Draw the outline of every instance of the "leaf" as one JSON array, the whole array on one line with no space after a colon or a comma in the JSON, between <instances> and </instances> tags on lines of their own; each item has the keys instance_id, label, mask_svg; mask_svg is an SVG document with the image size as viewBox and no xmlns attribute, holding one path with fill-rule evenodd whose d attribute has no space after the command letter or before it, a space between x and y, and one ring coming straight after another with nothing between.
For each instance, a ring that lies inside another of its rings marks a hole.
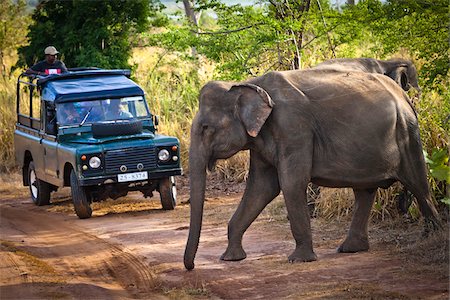
<instances>
[{"instance_id":1,"label":"leaf","mask_svg":"<svg viewBox=\"0 0 450 300\"><path fill-rule=\"evenodd\" d=\"M431 164L433 164L433 162L430 158L427 152L425 151L427 150L422 150L423 152L424 158L426 163L430 165Z\"/></svg>"},{"instance_id":2,"label":"leaf","mask_svg":"<svg viewBox=\"0 0 450 300\"><path fill-rule=\"evenodd\" d=\"M449 206L450 206L450 198L447 197L440 200L440 202L441 202Z\"/></svg>"},{"instance_id":3,"label":"leaf","mask_svg":"<svg viewBox=\"0 0 450 300\"><path fill-rule=\"evenodd\" d=\"M439 180L444 181L450 182L450 167L445 165L440 165L430 169L430 171L431 175L435 178Z\"/></svg>"},{"instance_id":4,"label":"leaf","mask_svg":"<svg viewBox=\"0 0 450 300\"><path fill-rule=\"evenodd\" d=\"M448 156L447 149L442 149L434 148L432 152L431 159L435 165L443 165L447 163L449 158Z\"/></svg>"}]
</instances>

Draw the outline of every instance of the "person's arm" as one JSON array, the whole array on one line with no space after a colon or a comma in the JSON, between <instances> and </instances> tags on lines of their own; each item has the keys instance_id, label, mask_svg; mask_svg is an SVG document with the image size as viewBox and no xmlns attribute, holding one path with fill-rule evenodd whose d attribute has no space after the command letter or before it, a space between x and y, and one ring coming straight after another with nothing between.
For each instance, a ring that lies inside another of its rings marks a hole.
<instances>
[{"instance_id":1,"label":"person's arm","mask_svg":"<svg viewBox=\"0 0 450 300\"><path fill-rule=\"evenodd\" d=\"M40 69L41 63L38 63L29 68L25 71L26 74L43 75L45 75L45 72L42 72L41 67Z\"/></svg>"},{"instance_id":2,"label":"person's arm","mask_svg":"<svg viewBox=\"0 0 450 300\"><path fill-rule=\"evenodd\" d=\"M26 74L41 75L44 73L42 72L33 70L32 68L28 68L25 72Z\"/></svg>"}]
</instances>

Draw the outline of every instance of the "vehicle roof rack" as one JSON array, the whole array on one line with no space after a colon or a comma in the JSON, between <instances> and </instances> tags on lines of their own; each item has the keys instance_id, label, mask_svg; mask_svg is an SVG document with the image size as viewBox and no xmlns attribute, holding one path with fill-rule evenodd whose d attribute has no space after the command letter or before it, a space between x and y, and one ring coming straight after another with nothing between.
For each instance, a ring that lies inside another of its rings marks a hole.
<instances>
[{"instance_id":1,"label":"vehicle roof rack","mask_svg":"<svg viewBox=\"0 0 450 300\"><path fill-rule=\"evenodd\" d=\"M39 78L37 82L38 86L45 85L47 82L68 79L86 77L100 76L117 75L122 75L128 78L131 76L131 71L128 69L115 69L111 70L99 69L88 69L90 70L75 71L59 74L52 74L45 77Z\"/></svg>"}]
</instances>

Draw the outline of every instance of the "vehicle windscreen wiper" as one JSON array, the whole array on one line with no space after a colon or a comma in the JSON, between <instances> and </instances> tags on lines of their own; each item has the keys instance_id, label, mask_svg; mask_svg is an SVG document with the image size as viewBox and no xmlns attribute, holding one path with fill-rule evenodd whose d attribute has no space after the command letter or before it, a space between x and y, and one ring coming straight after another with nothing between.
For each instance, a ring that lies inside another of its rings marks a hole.
<instances>
[{"instance_id":1,"label":"vehicle windscreen wiper","mask_svg":"<svg viewBox=\"0 0 450 300\"><path fill-rule=\"evenodd\" d=\"M79 126L83 126L86 121L88 118L90 114L92 109L93 109L93 107L92 105L88 111L79 125Z\"/></svg>"}]
</instances>

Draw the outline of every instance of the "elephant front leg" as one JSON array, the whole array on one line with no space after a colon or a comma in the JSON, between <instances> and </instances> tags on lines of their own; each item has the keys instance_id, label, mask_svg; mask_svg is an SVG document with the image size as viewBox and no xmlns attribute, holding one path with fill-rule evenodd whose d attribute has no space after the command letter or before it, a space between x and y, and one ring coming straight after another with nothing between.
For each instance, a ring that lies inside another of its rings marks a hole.
<instances>
[{"instance_id":1,"label":"elephant front leg","mask_svg":"<svg viewBox=\"0 0 450 300\"><path fill-rule=\"evenodd\" d=\"M297 185L298 189L292 190L289 188L283 189L283 192L289 217L292 234L296 242L296 247L293 253L288 258L290 263L299 262L308 262L317 260L317 257L313 250L312 239L309 210L307 203L307 198L306 193L307 183L306 181L302 184Z\"/></svg>"},{"instance_id":2,"label":"elephant front leg","mask_svg":"<svg viewBox=\"0 0 450 300\"><path fill-rule=\"evenodd\" d=\"M291 231L296 243L296 247L292 254L288 257L290 263L299 262L308 262L317 260L317 257L313 250L310 216L307 200L307 187L310 180L312 151L313 147L308 141L312 141L312 137L304 136L297 143L291 143L296 145L294 152L292 147L281 147L281 159L279 164L278 173L280 180L281 188L285 201L290 223Z\"/></svg>"},{"instance_id":3,"label":"elephant front leg","mask_svg":"<svg viewBox=\"0 0 450 300\"><path fill-rule=\"evenodd\" d=\"M251 158L249 176L245 192L241 201L236 211L230 221L228 227L228 247L221 257L221 260L230 261L238 261L246 258L246 254L242 246L242 241L243 235L248 228L261 212L280 192L276 169L260 160L256 158L256 153Z\"/></svg>"},{"instance_id":4,"label":"elephant front leg","mask_svg":"<svg viewBox=\"0 0 450 300\"><path fill-rule=\"evenodd\" d=\"M368 223L372 206L375 198L376 189L364 190L358 190L354 189L355 201L355 208L350 227L348 235L344 241L337 250L338 252L351 253L363 251L367 251L369 249L368 232Z\"/></svg>"}]
</instances>

